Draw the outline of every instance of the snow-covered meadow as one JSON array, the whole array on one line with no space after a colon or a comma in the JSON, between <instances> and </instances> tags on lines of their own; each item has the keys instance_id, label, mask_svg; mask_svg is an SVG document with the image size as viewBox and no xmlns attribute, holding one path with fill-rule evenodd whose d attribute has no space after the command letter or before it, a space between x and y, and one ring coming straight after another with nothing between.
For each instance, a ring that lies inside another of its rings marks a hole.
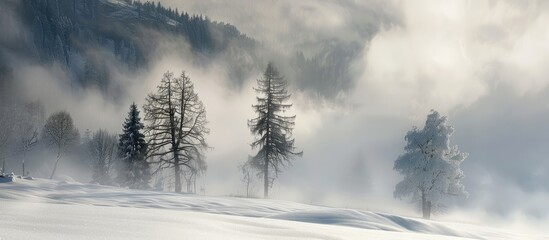
<instances>
[{"instance_id":1,"label":"snow-covered meadow","mask_svg":"<svg viewBox=\"0 0 549 240\"><path fill-rule=\"evenodd\" d=\"M21 239L549 239L549 235L533 233L522 233L508 229L498 229L470 224L433 221L365 211L309 205L278 200L251 199L228 197L214 197L186 194L133 190L67 181L14 178L14 182L0 183L0 240Z\"/></svg>"}]
</instances>

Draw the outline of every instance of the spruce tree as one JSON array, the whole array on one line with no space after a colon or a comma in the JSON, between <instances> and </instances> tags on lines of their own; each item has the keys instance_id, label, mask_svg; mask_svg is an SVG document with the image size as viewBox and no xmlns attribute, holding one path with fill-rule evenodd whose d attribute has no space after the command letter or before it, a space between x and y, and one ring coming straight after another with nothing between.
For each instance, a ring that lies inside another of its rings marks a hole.
<instances>
[{"instance_id":1,"label":"spruce tree","mask_svg":"<svg viewBox=\"0 0 549 240\"><path fill-rule=\"evenodd\" d=\"M117 182L122 186L134 189L150 189L149 182L151 178L150 166L146 159L147 144L142 133L143 125L139 116L139 111L136 104L134 103L130 106L130 110L126 119L123 125L123 133L120 135L118 147L121 161L118 170Z\"/></svg>"},{"instance_id":2,"label":"spruce tree","mask_svg":"<svg viewBox=\"0 0 549 240\"><path fill-rule=\"evenodd\" d=\"M294 141L292 137L292 131L295 124L295 116L282 116L281 114L293 105L285 103L291 96L287 91L287 83L272 63L269 63L263 77L257 80L258 86L255 90L261 95L257 97L258 104L252 106L254 110L258 115L256 118L249 120L248 124L253 134L259 136L251 145L253 149L259 148L258 153L254 156L249 158L250 165L261 173L264 179L264 197L268 198L268 190L271 184L284 167L291 165L291 161L296 156L301 156L303 152L295 152Z\"/></svg>"}]
</instances>

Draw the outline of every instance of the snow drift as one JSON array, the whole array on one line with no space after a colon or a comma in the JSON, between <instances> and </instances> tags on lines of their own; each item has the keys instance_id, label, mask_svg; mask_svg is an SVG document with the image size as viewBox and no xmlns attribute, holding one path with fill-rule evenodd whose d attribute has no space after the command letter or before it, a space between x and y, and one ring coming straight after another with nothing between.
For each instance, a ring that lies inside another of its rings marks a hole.
<instances>
[{"instance_id":1,"label":"snow drift","mask_svg":"<svg viewBox=\"0 0 549 240\"><path fill-rule=\"evenodd\" d=\"M364 211L315 206L284 201L225 197L213 197L127 189L66 181L60 181L40 179L18 179L14 182L0 183L0 239L9 239L176 239L363 239L368 236L380 239L545 239L549 236L535 236L531 234L519 234L491 228L459 223L439 222Z\"/></svg>"}]
</instances>

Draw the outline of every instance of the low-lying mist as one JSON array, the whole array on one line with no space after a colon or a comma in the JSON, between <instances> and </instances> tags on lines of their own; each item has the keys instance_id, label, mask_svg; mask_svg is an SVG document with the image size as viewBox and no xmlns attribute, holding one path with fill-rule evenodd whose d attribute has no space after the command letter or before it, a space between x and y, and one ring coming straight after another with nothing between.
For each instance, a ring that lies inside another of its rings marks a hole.
<instances>
[{"instance_id":1,"label":"low-lying mist","mask_svg":"<svg viewBox=\"0 0 549 240\"><path fill-rule=\"evenodd\" d=\"M293 107L286 114L296 115L295 146L305 154L275 180L271 198L416 216L415 204L393 198L394 187L401 178L393 169L394 160L404 152L404 135L414 126L422 127L429 109L435 109L448 116L456 131L451 141L470 155L462 165L465 173L464 186L471 196L435 218L502 225L512 224L516 227L539 227L549 219L549 165L548 156L549 131L545 121L549 118L547 68L549 33L543 24L549 15L549 6L541 3L519 3L512 1L451 2L450 7L434 1L423 1L419 4L369 1L364 4L348 1L329 3L317 1L301 3L282 1L272 9L245 1L235 1L235 6L247 5L246 14L215 15L222 13L213 5L191 0L189 11L217 16L236 25L246 22L244 33L261 40L267 49L270 43L278 43L272 49L283 49L288 52L257 50L262 59L274 59L290 83ZM113 82L106 91L92 87L78 87L69 71L59 64L44 65L10 55L11 81L15 90L9 94L15 99L42 102L46 116L63 109L70 113L82 137L88 128L92 132L103 128L119 135L131 102L142 108L147 94L156 90L164 72L186 72L195 85L195 90L205 106L211 132L207 138L210 149L205 152L208 171L197 181L205 194L241 196L246 194L238 166L255 153L249 146L253 139L246 122L255 116L251 106L255 103L256 93L253 89L267 64L259 63L237 85L231 77L232 63L221 57L202 63L183 38L156 36L160 39L148 66L131 70L117 59L107 55L103 56ZM338 36L337 40L359 44L347 67L351 87L334 90L334 94L321 97L313 91L317 86L302 85L287 61L298 51L315 53L320 42L332 40ZM66 155L58 171L60 179L70 177L78 181L89 182L91 174L88 163L75 151ZM33 177L48 177L55 157L44 145L27 157L28 167ZM8 159L8 168L18 174L20 163L18 154ZM377 9L383 9L368 18L348 7L356 5L371 12ZM253 187L255 197L260 195L261 183L258 178ZM174 7L178 7L174 1L161 1ZM261 18L267 10L275 12ZM274 24L278 20L283 21L282 27ZM371 27L360 26L365 20ZM348 31L361 30L357 35ZM321 21L320 16L331 16Z\"/></svg>"}]
</instances>

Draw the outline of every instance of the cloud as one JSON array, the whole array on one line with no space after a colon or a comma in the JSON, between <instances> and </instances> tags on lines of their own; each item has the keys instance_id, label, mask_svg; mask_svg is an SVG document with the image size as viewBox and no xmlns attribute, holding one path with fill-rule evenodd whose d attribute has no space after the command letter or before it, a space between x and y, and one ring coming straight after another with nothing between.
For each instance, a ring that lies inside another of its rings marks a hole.
<instances>
[{"instance_id":1,"label":"cloud","mask_svg":"<svg viewBox=\"0 0 549 240\"><path fill-rule=\"evenodd\" d=\"M227 22L237 26L240 31L279 51L291 53L298 47L302 50L313 47L317 43L333 39L348 41L359 40L370 37L381 24L389 24L396 19L399 13L394 11L393 5L389 2L373 0L363 1L346 0L342 1L325 1L317 0L293 1L289 0L273 1L253 1L243 0L230 2L215 0L182 2L171 0L161 0L161 4L177 7L192 14L202 14L214 20Z\"/></svg>"},{"instance_id":2,"label":"cloud","mask_svg":"<svg viewBox=\"0 0 549 240\"><path fill-rule=\"evenodd\" d=\"M378 33L365 49L360 67L363 71L360 90L375 99L393 102L392 106L404 110L425 112L429 107L447 111L462 107L466 107L494 91L497 86L503 85L522 95L538 92L547 86L547 61L549 53L546 43L549 39L549 32L545 26L549 12L540 10L547 7L538 2L520 4L510 1L451 1L447 2L429 1L419 1L413 3L403 2L401 8L403 15L402 25L385 29Z\"/></svg>"}]
</instances>

